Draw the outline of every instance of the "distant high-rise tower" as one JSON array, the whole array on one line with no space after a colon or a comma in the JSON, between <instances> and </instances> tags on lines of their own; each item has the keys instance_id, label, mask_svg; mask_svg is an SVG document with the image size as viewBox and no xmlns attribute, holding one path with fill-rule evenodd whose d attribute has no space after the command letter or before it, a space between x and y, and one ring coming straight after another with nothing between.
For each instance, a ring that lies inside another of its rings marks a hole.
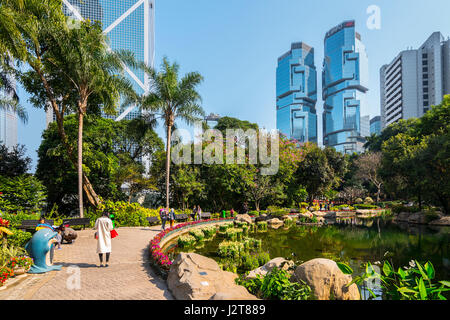
<instances>
[{"instance_id":1,"label":"distant high-rise tower","mask_svg":"<svg viewBox=\"0 0 450 320\"><path fill-rule=\"evenodd\" d=\"M361 40L361 35L355 31L355 21L347 21L330 30L325 37L324 43L325 47L322 80L324 106L323 119L323 142L325 146L332 146L338 151L345 153L362 152L365 141L364 135L368 125L366 118L362 119L363 115L369 114L369 110L366 93L369 89L368 59L365 47ZM364 121L363 128L361 128L361 121Z\"/></svg>"},{"instance_id":2,"label":"distant high-rise tower","mask_svg":"<svg viewBox=\"0 0 450 320\"><path fill-rule=\"evenodd\" d=\"M4 145L10 149L17 145L17 132L18 120L17 113L9 107L4 106L4 108L0 108L0 143ZM13 92L8 92L5 90L0 91L0 96L7 98L12 98ZM14 91L16 84L14 78L10 78Z\"/></svg>"},{"instance_id":3,"label":"distant high-rise tower","mask_svg":"<svg viewBox=\"0 0 450 320\"><path fill-rule=\"evenodd\" d=\"M381 132L381 116L376 116L370 120L370 134L373 135L371 134L379 135Z\"/></svg>"},{"instance_id":4,"label":"distant high-rise tower","mask_svg":"<svg viewBox=\"0 0 450 320\"><path fill-rule=\"evenodd\" d=\"M415 117L420 117L429 110L432 105L441 104L444 94L450 94L450 40L445 40L440 32L434 32L419 49L402 51L390 64L382 66L380 70L381 119L383 128L401 119L407 119Z\"/></svg>"},{"instance_id":5,"label":"distant high-rise tower","mask_svg":"<svg viewBox=\"0 0 450 320\"><path fill-rule=\"evenodd\" d=\"M317 143L317 117L316 113L317 91L317 74L314 62L314 49L303 42L299 42L291 44L291 50L278 58L278 64L276 72L276 83L277 129L290 139L295 139L301 142L313 142Z\"/></svg>"},{"instance_id":6,"label":"distant high-rise tower","mask_svg":"<svg viewBox=\"0 0 450 320\"><path fill-rule=\"evenodd\" d=\"M101 22L104 33L108 36L111 49L116 50L122 49L131 51L134 53L136 60L144 62L148 65L153 67L155 50L154 40L155 38L154 28L155 8L155 0L63 0L63 10L66 15L77 20L87 19ZM149 79L142 70L136 70L126 67L126 75L130 80L138 94L148 93L150 89ZM140 110L134 106L125 109L119 110L119 115L114 117L106 116L117 120L126 119L132 119L140 116ZM47 115L47 123L53 121L53 114ZM52 113L51 107L48 112Z\"/></svg>"}]
</instances>

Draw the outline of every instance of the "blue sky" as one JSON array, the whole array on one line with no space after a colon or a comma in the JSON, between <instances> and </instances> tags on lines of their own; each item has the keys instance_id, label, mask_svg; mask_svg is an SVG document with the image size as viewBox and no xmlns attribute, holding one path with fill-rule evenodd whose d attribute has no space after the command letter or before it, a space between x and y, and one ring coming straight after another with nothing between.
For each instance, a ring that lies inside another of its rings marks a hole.
<instances>
[{"instance_id":1,"label":"blue sky","mask_svg":"<svg viewBox=\"0 0 450 320\"><path fill-rule=\"evenodd\" d=\"M182 74L192 71L199 71L206 79L198 89L203 98L203 107L206 113L212 112L258 123L261 128L274 129L276 125L275 98L275 73L278 57L290 49L291 42L303 41L315 48L315 61L318 74L319 99L317 104L319 139L322 128L321 74L323 55L323 37L328 30L345 20L356 19L356 28L361 35L369 57L370 86L369 97L371 117L380 114L379 79L379 70L382 65L391 62L399 52L410 47L417 48L435 31L439 31L446 37L450 36L450 0L419 1L415 0L277 0L156 0L156 54L155 67L159 68L163 55L180 64ZM28 96L22 91L22 102L27 107L30 119L27 125L19 124L18 142L27 146L29 156L33 159L33 172L37 161L36 154L45 125L45 113L41 110L32 108L26 101ZM369 16L366 11L370 5L377 5L381 11L381 30L369 30L365 24Z\"/></svg>"}]
</instances>

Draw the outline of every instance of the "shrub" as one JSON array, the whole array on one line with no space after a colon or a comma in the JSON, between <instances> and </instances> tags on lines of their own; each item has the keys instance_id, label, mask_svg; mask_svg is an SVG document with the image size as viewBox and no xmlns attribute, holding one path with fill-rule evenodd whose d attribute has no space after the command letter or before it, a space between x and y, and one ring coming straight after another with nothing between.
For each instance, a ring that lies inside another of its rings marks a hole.
<instances>
[{"instance_id":1,"label":"shrub","mask_svg":"<svg viewBox=\"0 0 450 320\"><path fill-rule=\"evenodd\" d=\"M347 210L354 210L355 208L349 205L345 204L341 205L340 205L332 207L331 210L334 211Z\"/></svg>"},{"instance_id":2,"label":"shrub","mask_svg":"<svg viewBox=\"0 0 450 320\"><path fill-rule=\"evenodd\" d=\"M245 250L256 250L261 249L262 245L262 240L251 238L245 238L243 242L243 246Z\"/></svg>"},{"instance_id":3,"label":"shrub","mask_svg":"<svg viewBox=\"0 0 450 320\"><path fill-rule=\"evenodd\" d=\"M396 214L398 214L402 212L413 213L419 212L420 210L418 206L406 206L402 204L394 204L396 205L392 205L392 212Z\"/></svg>"},{"instance_id":4,"label":"shrub","mask_svg":"<svg viewBox=\"0 0 450 320\"><path fill-rule=\"evenodd\" d=\"M276 206L268 206L266 209L266 211L268 214L274 212L278 211L282 208L280 208Z\"/></svg>"},{"instance_id":5,"label":"shrub","mask_svg":"<svg viewBox=\"0 0 450 320\"><path fill-rule=\"evenodd\" d=\"M243 229L239 228L230 228L226 230L225 235L227 239L231 240L235 240L242 239L243 233Z\"/></svg>"},{"instance_id":6,"label":"shrub","mask_svg":"<svg viewBox=\"0 0 450 320\"><path fill-rule=\"evenodd\" d=\"M257 230L260 231L267 231L268 225L266 221L259 221L261 222L257 222Z\"/></svg>"},{"instance_id":7,"label":"shrub","mask_svg":"<svg viewBox=\"0 0 450 320\"><path fill-rule=\"evenodd\" d=\"M374 203L374 201L371 197L367 197L364 199L364 203L366 204L370 204Z\"/></svg>"},{"instance_id":8,"label":"shrub","mask_svg":"<svg viewBox=\"0 0 450 320\"><path fill-rule=\"evenodd\" d=\"M204 227L202 230L205 237L206 238L211 238L216 234L217 230L215 226L210 226L212 227Z\"/></svg>"},{"instance_id":9,"label":"shrub","mask_svg":"<svg viewBox=\"0 0 450 320\"><path fill-rule=\"evenodd\" d=\"M265 252L259 252L257 256L258 260L259 267L264 265L268 262L270 261L270 257L269 253Z\"/></svg>"},{"instance_id":10,"label":"shrub","mask_svg":"<svg viewBox=\"0 0 450 320\"><path fill-rule=\"evenodd\" d=\"M357 198L355 201L355 203L360 204L364 203L363 202L363 199L361 198Z\"/></svg>"},{"instance_id":11,"label":"shrub","mask_svg":"<svg viewBox=\"0 0 450 320\"><path fill-rule=\"evenodd\" d=\"M191 235L183 235L178 238L178 246L182 248L191 246L196 242L196 238Z\"/></svg>"},{"instance_id":12,"label":"shrub","mask_svg":"<svg viewBox=\"0 0 450 320\"><path fill-rule=\"evenodd\" d=\"M0 209L7 212L29 210L38 211L43 207L46 197L46 189L42 183L36 178L34 176L25 174L25 175L14 177L8 177L0 175L0 189L3 193L0 197Z\"/></svg>"},{"instance_id":13,"label":"shrub","mask_svg":"<svg viewBox=\"0 0 450 320\"><path fill-rule=\"evenodd\" d=\"M241 259L240 268L241 269L244 271L250 271L255 269L259 267L260 266L259 263L258 259L256 255L245 252L241 255Z\"/></svg>"},{"instance_id":14,"label":"shrub","mask_svg":"<svg viewBox=\"0 0 450 320\"><path fill-rule=\"evenodd\" d=\"M30 211L18 211L17 213L13 213L7 212L3 213L2 217L7 220L10 221L10 226L13 228L20 225L23 220L37 220L42 216L38 213Z\"/></svg>"},{"instance_id":15,"label":"shrub","mask_svg":"<svg viewBox=\"0 0 450 320\"><path fill-rule=\"evenodd\" d=\"M249 211L248 215L249 214L251 216L259 216L260 212L256 211Z\"/></svg>"},{"instance_id":16,"label":"shrub","mask_svg":"<svg viewBox=\"0 0 450 320\"><path fill-rule=\"evenodd\" d=\"M291 282L289 273L286 271L275 267L267 274L263 277L259 276L255 279L243 280L245 279L237 279L237 283L247 288L249 292L261 298L265 299L288 300L307 300L312 298L312 291L310 287L304 283L295 282Z\"/></svg>"},{"instance_id":17,"label":"shrub","mask_svg":"<svg viewBox=\"0 0 450 320\"><path fill-rule=\"evenodd\" d=\"M158 209L151 209L145 208L141 206L137 203L130 203L123 201L119 201L115 202L108 200L104 200L97 209L89 209L86 213L86 217L90 218L91 222L91 227L94 226L96 219L100 217L105 210L111 214L114 214L117 227L118 226L148 226L149 224L146 218L153 216L159 217L159 213Z\"/></svg>"},{"instance_id":18,"label":"shrub","mask_svg":"<svg viewBox=\"0 0 450 320\"><path fill-rule=\"evenodd\" d=\"M242 252L244 251L244 247L242 243L233 241L224 241L219 244L218 249L218 254L220 257L227 258L231 258L235 259L239 257Z\"/></svg>"},{"instance_id":19,"label":"shrub","mask_svg":"<svg viewBox=\"0 0 450 320\"><path fill-rule=\"evenodd\" d=\"M8 239L8 244L18 247L24 247L28 241L32 238L32 234L29 232L23 231L19 229L12 229L10 230L14 233L13 234L8 236L7 241Z\"/></svg>"},{"instance_id":20,"label":"shrub","mask_svg":"<svg viewBox=\"0 0 450 320\"><path fill-rule=\"evenodd\" d=\"M197 241L203 240L205 237L205 236L202 230L198 229L193 229L189 231L189 234L193 236L196 240Z\"/></svg>"}]
</instances>

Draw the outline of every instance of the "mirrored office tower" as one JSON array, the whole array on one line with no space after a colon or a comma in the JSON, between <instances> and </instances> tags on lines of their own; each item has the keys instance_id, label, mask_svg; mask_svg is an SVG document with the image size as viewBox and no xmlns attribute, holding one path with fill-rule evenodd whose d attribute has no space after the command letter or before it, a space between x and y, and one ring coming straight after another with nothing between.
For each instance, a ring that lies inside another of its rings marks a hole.
<instances>
[{"instance_id":1,"label":"mirrored office tower","mask_svg":"<svg viewBox=\"0 0 450 320\"><path fill-rule=\"evenodd\" d=\"M368 59L365 47L361 41L361 36L355 30L355 21L347 21L330 30L325 37L324 43L325 47L322 78L324 107L323 118L323 142L325 146L332 146L338 151L345 153L362 152L365 141L361 127L362 115L369 114L369 109L366 94L368 90Z\"/></svg>"},{"instance_id":2,"label":"mirrored office tower","mask_svg":"<svg viewBox=\"0 0 450 320\"><path fill-rule=\"evenodd\" d=\"M277 129L290 139L295 139L301 142L313 142L317 143L317 117L316 113L317 91L317 74L314 62L314 49L303 42L299 42L291 44L291 50L278 58L278 64L276 73L277 117Z\"/></svg>"}]
</instances>

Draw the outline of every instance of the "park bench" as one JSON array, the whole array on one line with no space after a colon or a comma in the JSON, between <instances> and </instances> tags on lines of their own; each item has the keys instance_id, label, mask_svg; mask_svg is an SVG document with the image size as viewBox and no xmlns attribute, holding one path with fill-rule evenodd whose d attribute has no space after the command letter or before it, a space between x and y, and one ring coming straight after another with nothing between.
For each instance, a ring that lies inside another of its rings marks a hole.
<instances>
[{"instance_id":1,"label":"park bench","mask_svg":"<svg viewBox=\"0 0 450 320\"><path fill-rule=\"evenodd\" d=\"M66 225L71 226L83 226L83 229L85 229L85 227L90 225L90 219L88 218L73 218L69 219L63 219L62 225L63 224L65 227Z\"/></svg>"},{"instance_id":2,"label":"park bench","mask_svg":"<svg viewBox=\"0 0 450 320\"><path fill-rule=\"evenodd\" d=\"M175 216L175 220L178 221L187 221L189 217L187 214L176 214Z\"/></svg>"},{"instance_id":3,"label":"park bench","mask_svg":"<svg viewBox=\"0 0 450 320\"><path fill-rule=\"evenodd\" d=\"M202 212L200 216L201 219L210 219L211 217L211 213L209 212Z\"/></svg>"},{"instance_id":4,"label":"park bench","mask_svg":"<svg viewBox=\"0 0 450 320\"><path fill-rule=\"evenodd\" d=\"M35 229L38 224L39 224L39 220L23 220L20 226L17 226L17 229L26 230L28 230ZM52 219L48 219L50 220L45 220L45 223L51 226L53 226L54 220Z\"/></svg>"},{"instance_id":5,"label":"park bench","mask_svg":"<svg viewBox=\"0 0 450 320\"><path fill-rule=\"evenodd\" d=\"M157 224L159 224L160 221L158 217L154 216L150 217L148 217L146 218L150 225Z\"/></svg>"}]
</instances>

